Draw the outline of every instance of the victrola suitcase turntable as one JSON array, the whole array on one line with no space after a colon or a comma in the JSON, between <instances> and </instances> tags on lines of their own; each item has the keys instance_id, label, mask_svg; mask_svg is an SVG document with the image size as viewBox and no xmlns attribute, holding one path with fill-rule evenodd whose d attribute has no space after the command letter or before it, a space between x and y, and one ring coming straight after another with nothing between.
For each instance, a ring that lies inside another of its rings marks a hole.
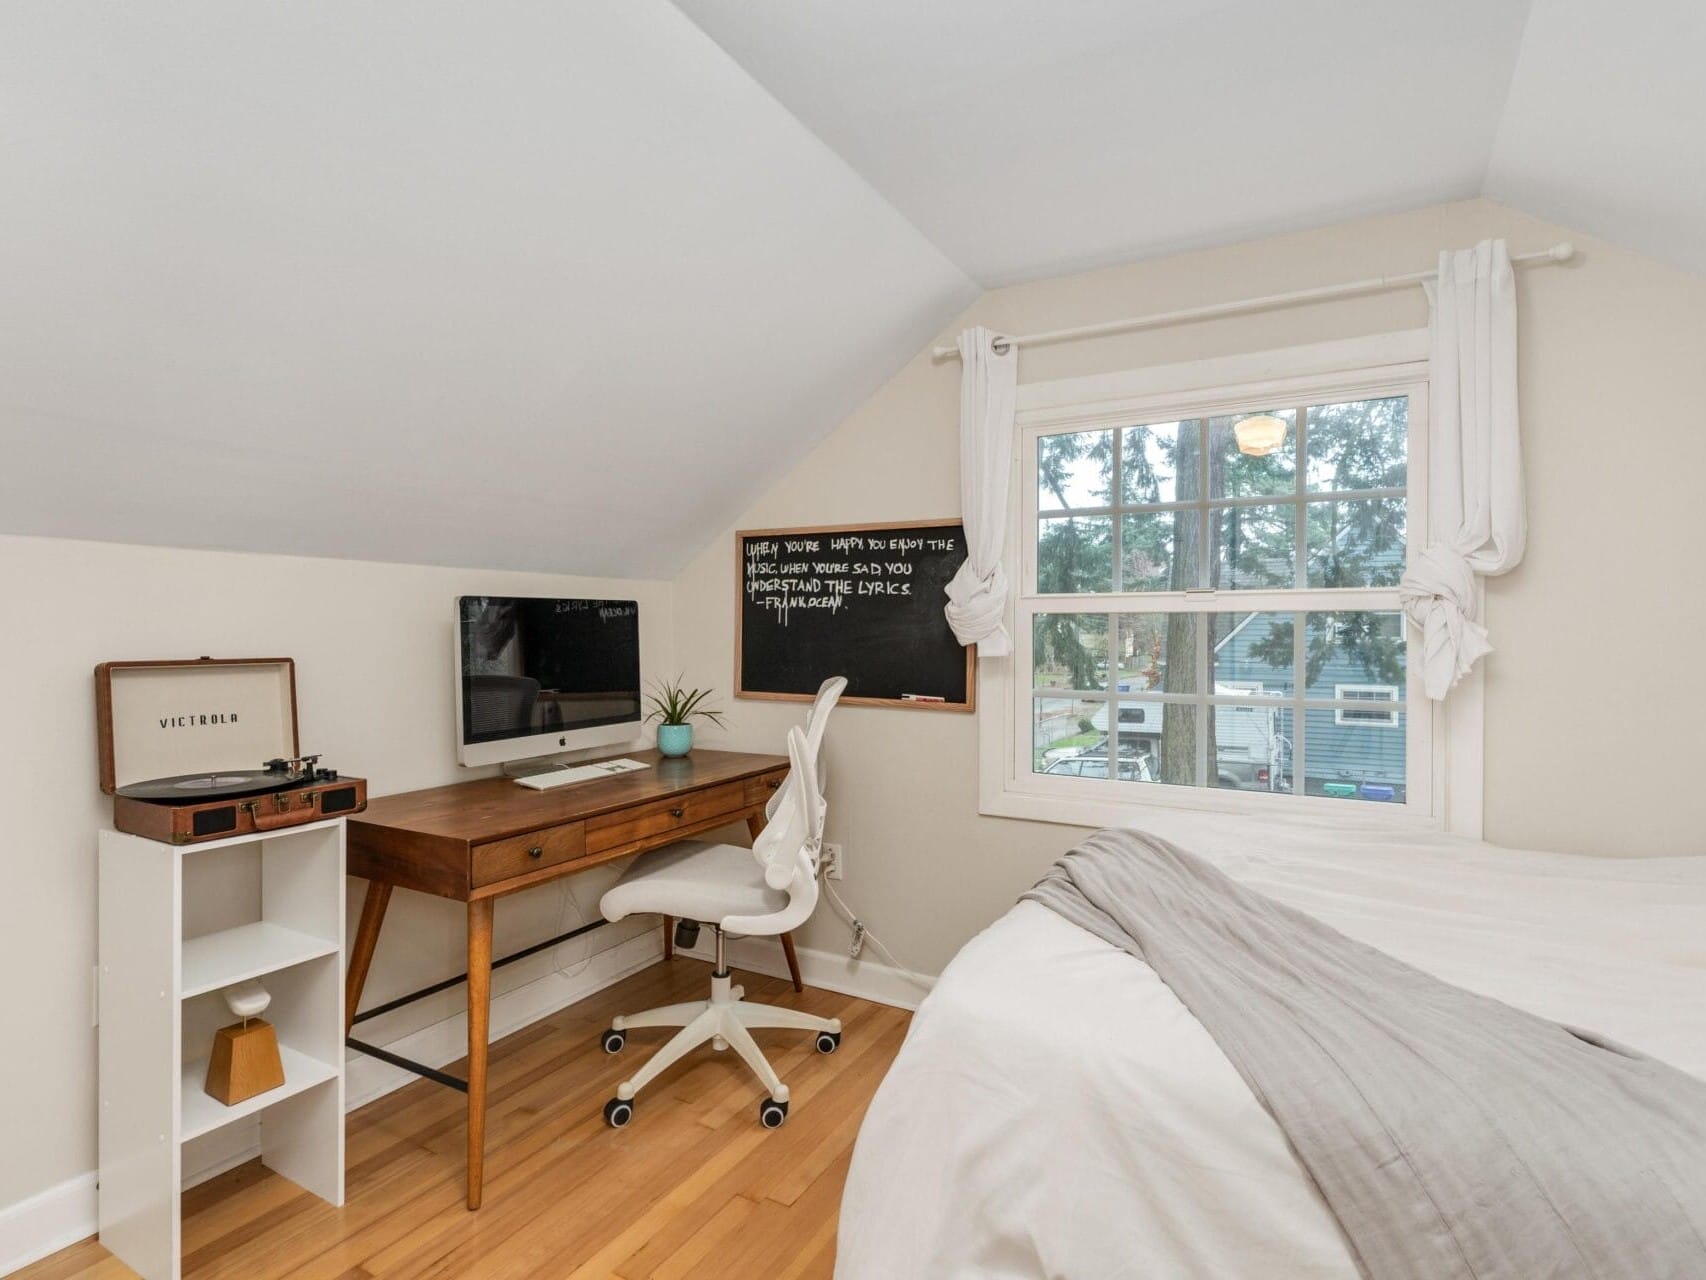
<instances>
[{"instance_id":1,"label":"victrola suitcase turntable","mask_svg":"<svg viewBox=\"0 0 1706 1280\"><path fill-rule=\"evenodd\" d=\"M366 783L318 766L319 756L301 756L296 713L294 662L290 659L201 659L113 662L95 668L102 791L114 796L114 825L121 831L175 844L264 832L365 809Z\"/></svg>"}]
</instances>

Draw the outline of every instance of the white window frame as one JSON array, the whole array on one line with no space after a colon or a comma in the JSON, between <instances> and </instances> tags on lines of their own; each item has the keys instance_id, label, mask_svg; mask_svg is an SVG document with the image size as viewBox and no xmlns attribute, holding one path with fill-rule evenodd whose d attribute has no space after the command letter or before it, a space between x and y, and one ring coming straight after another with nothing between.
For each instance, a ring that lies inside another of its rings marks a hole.
<instances>
[{"instance_id":1,"label":"white window frame","mask_svg":"<svg viewBox=\"0 0 1706 1280\"><path fill-rule=\"evenodd\" d=\"M1368 707L1334 707L1335 726L1344 727L1399 728L1397 709L1381 707L1382 702L1398 703L1399 687L1386 684L1353 684L1335 684L1334 701L1367 701ZM1371 713L1379 713L1379 718L1363 718Z\"/></svg>"},{"instance_id":2,"label":"white window frame","mask_svg":"<svg viewBox=\"0 0 1706 1280\"><path fill-rule=\"evenodd\" d=\"M1305 607L1296 591L1165 592L1042 596L1029 590L1036 581L1036 438L1048 432L1171 421L1282 404L1329 403L1394 394L1410 395L1407 519L1407 542L1412 553L1427 544L1427 330L1410 331L1105 375L1023 384L1019 387L1005 560L1013 583L1005 617L1015 648L1009 657L979 659L980 813L1093 827L1133 825L1160 811L1247 814L1269 822L1332 822L1348 828L1434 828L1480 837L1482 808L1482 685L1479 667L1459 684L1446 704L1430 702L1422 686L1419 661L1409 662L1404 701L1408 780L1404 804L1378 804L1333 798L1035 774L1031 769L1032 612L1145 612L1395 608L1393 588L1344 588L1309 592L1310 597L1332 601Z\"/></svg>"}]
</instances>

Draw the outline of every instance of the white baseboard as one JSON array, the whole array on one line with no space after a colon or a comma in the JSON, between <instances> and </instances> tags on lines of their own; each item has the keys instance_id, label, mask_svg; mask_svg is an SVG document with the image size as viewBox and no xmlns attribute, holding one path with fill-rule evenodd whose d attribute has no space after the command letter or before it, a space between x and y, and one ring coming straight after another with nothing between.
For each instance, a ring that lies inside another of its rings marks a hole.
<instances>
[{"instance_id":1,"label":"white baseboard","mask_svg":"<svg viewBox=\"0 0 1706 1280\"><path fill-rule=\"evenodd\" d=\"M0 1277L92 1235L96 1229L97 1201L96 1174L89 1171L0 1210Z\"/></svg>"},{"instance_id":2,"label":"white baseboard","mask_svg":"<svg viewBox=\"0 0 1706 1280\"><path fill-rule=\"evenodd\" d=\"M899 1008L915 1011L926 992L902 970L865 956L855 960L844 953L797 946L796 951L803 983ZM778 940L772 937L730 938L727 949L730 966L782 979L789 977L785 955ZM707 961L714 960L714 944L710 930L705 929L695 947L682 952ZM934 985L933 975L915 975L925 983Z\"/></svg>"},{"instance_id":3,"label":"white baseboard","mask_svg":"<svg viewBox=\"0 0 1706 1280\"><path fill-rule=\"evenodd\" d=\"M582 999L662 959L661 931L650 929L588 958L572 972L556 971L492 998L489 1038L494 1041ZM98 1232L97 1177L92 1170L0 1211L0 1277ZM208 1136L223 1140L186 1149L184 1188L196 1185L261 1154L256 1126L237 1126ZM381 1046L437 1068L466 1055L466 1014L460 1013ZM418 1079L416 1075L349 1050L346 1054L346 1112Z\"/></svg>"}]
</instances>

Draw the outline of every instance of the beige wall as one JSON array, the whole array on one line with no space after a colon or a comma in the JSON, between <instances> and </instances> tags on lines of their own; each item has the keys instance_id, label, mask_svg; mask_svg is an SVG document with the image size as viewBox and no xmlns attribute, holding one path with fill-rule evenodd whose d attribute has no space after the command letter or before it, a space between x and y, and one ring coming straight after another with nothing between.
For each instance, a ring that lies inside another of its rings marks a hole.
<instances>
[{"instance_id":1,"label":"beige wall","mask_svg":"<svg viewBox=\"0 0 1706 1280\"><path fill-rule=\"evenodd\" d=\"M5 905L0 950L5 1005L0 1030L0 1208L95 1167L95 1034L91 1027L91 972L96 950L95 831L111 822L110 802L98 792L92 670L102 660L190 656L290 656L297 659L301 745L343 772L367 777L376 795L469 777L454 762L453 598L465 593L622 596L641 600L643 663L650 672L669 670L671 637L669 584L146 548L0 536L0 705L8 742L0 784L0 809L8 823L0 853ZM456 905L406 893L395 897L368 988L372 1002L460 972L465 924ZM497 946L509 951L576 923L576 906L556 889L507 899L497 913ZM461 1009L463 993L455 991L385 1019L375 1038L387 1040ZM640 920L591 935L554 953L563 964L650 926ZM539 978L554 962L550 952L498 972L498 991ZM573 884L578 903L595 913L599 886L592 874ZM351 928L362 882L351 881Z\"/></svg>"},{"instance_id":2,"label":"beige wall","mask_svg":"<svg viewBox=\"0 0 1706 1280\"><path fill-rule=\"evenodd\" d=\"M1699 368L1706 346L1706 279L1573 235L1585 254L1578 264L1520 275L1522 388L1532 542L1526 563L1489 587L1488 612L1496 652L1487 662L1486 836L1501 843L1610 854L1706 853L1695 761L1706 700L1693 673L1706 620L1698 482L1706 472L1706 426L1700 421ZM831 837L847 843L846 893L868 925L914 967L934 972L1074 840L1074 829L978 817L976 730L971 717L852 707L841 710L830 732ZM1062 327L1427 267L1440 249L1503 235L1517 252L1546 247L1568 233L1487 201L1473 201L1003 289L977 301L942 337L975 322L1017 333ZM923 351L740 519L737 528L913 519L957 514L957 362L932 363ZM1019 378L1027 383L1425 326L1425 297L1418 290L1023 352ZM678 657L691 681L731 688L734 580L732 535L705 550L674 583ZM791 705L737 701L729 718L731 743L773 750L799 710ZM821 910L804 941L837 951L846 933Z\"/></svg>"}]
</instances>

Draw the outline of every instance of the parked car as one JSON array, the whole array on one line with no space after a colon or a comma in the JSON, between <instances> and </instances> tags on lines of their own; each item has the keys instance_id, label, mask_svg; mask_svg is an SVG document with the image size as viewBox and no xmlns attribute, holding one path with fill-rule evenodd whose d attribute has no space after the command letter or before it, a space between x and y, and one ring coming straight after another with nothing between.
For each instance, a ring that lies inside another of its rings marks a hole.
<instances>
[{"instance_id":1,"label":"parked car","mask_svg":"<svg viewBox=\"0 0 1706 1280\"><path fill-rule=\"evenodd\" d=\"M1043 772L1049 774L1104 779L1108 777L1108 759L1105 750L1099 754L1087 752L1054 760ZM1151 757L1146 754L1127 754L1122 752L1118 763L1117 776L1120 781L1154 782L1156 778Z\"/></svg>"},{"instance_id":2,"label":"parked car","mask_svg":"<svg viewBox=\"0 0 1706 1280\"><path fill-rule=\"evenodd\" d=\"M1219 743L1217 751L1215 784L1218 788L1269 791L1289 791L1288 767L1289 741L1276 735L1260 754L1239 743ZM1160 737L1133 733L1128 729L1121 736L1119 749L1123 771L1129 762L1140 760L1149 775L1142 780L1155 780L1159 775L1157 761L1160 748ZM1108 738L1105 734L1071 754L1053 755L1045 753L1044 759L1052 764L1079 758L1092 757L1105 761L1108 750ZM1276 772L1270 751L1279 756L1280 769ZM1105 762L1100 773L1093 776L1106 776Z\"/></svg>"}]
</instances>

